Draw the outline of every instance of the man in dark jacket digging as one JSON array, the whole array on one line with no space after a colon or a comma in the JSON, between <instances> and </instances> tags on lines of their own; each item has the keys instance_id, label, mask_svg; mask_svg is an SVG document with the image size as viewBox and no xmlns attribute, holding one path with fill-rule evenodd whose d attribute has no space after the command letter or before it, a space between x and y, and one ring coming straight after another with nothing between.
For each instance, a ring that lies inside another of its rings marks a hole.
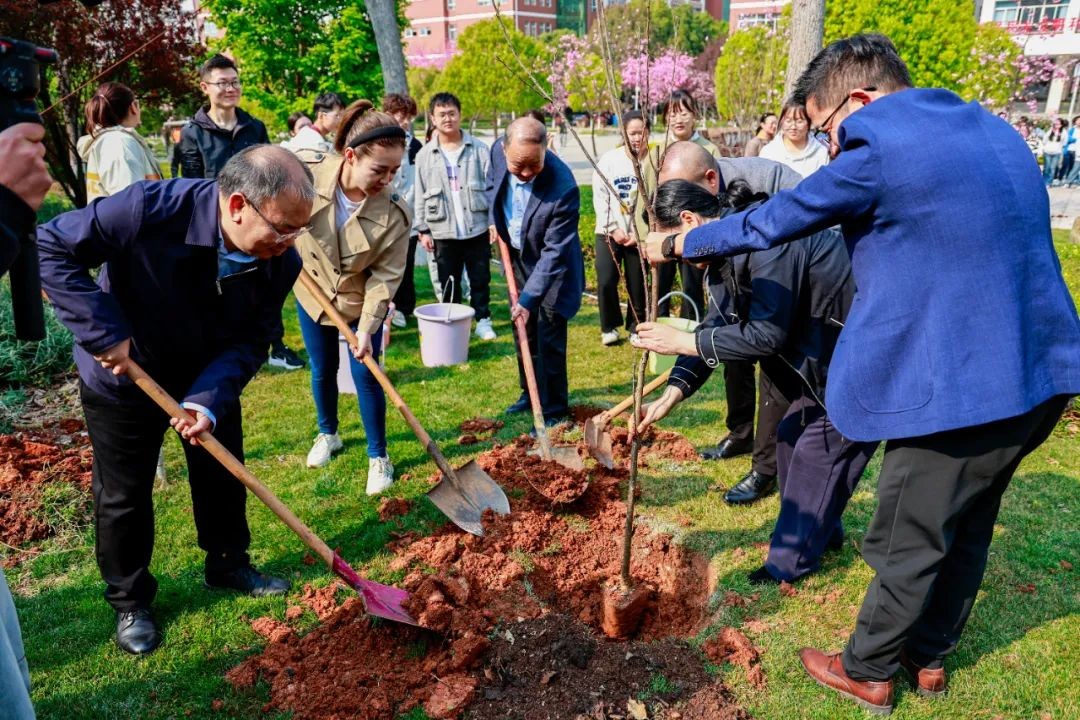
<instances>
[{"instance_id":1,"label":"man in dark jacket digging","mask_svg":"<svg viewBox=\"0 0 1080 720\"><path fill-rule=\"evenodd\" d=\"M240 152L227 163L215 181L186 179L152 183L142 182L80 210L65 213L38 230L43 285L61 320L73 333L83 409L94 454L93 483L97 561L106 586L105 598L117 611L117 644L127 652L145 655L161 644L161 633L149 610L158 585L149 570L154 538L152 487L157 455L170 420L125 374L130 357L195 416L171 423L190 444L185 444L198 544L206 552L205 581L209 587L234 589L257 596L285 593L290 583L259 573L250 563L245 487L196 442L201 431L210 431L233 455L243 459L240 393L266 359L268 343L282 332L281 307L299 273L300 260L291 245L307 228L314 197L311 172L286 149L261 145ZM105 265L96 284L89 270Z\"/></svg>"},{"instance_id":2,"label":"man in dark jacket digging","mask_svg":"<svg viewBox=\"0 0 1080 720\"><path fill-rule=\"evenodd\" d=\"M777 431L777 451L781 489L781 507L764 566L750 575L751 583L775 583L794 580L816 570L826 549L843 545L842 513L877 444L847 440L831 424L823 402L829 362L855 293L850 262L840 236L830 229L780 248L728 258L711 258L705 275L709 312L694 334L653 323L639 325L637 346L668 355L680 355L662 398L645 406L639 430L666 416L674 406L702 387L718 364L736 360L757 360L790 406ZM658 189L653 209L659 225L673 230L693 228L768 195L751 193L745 181L733 181L720 199L711 187L677 179L664 182Z\"/></svg>"}]
</instances>

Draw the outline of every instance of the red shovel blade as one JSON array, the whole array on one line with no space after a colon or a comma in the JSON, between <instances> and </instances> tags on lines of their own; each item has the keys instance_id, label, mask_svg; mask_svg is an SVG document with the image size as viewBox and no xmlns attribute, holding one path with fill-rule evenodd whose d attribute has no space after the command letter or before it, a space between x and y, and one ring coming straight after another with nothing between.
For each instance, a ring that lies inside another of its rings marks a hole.
<instances>
[{"instance_id":1,"label":"red shovel blade","mask_svg":"<svg viewBox=\"0 0 1080 720\"><path fill-rule=\"evenodd\" d=\"M419 625L404 608L403 603L410 597L407 592L398 588L363 579L336 553L334 553L332 569L334 573L357 591L361 596L366 612L371 615L397 622L417 626Z\"/></svg>"}]
</instances>

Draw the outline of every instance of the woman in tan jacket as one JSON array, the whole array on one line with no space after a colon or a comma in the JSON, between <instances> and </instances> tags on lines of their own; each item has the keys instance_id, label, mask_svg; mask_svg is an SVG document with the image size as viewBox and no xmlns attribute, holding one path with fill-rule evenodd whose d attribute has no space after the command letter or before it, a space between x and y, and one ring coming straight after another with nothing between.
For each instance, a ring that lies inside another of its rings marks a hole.
<instances>
[{"instance_id":1,"label":"woman in tan jacket","mask_svg":"<svg viewBox=\"0 0 1080 720\"><path fill-rule=\"evenodd\" d=\"M371 103L360 99L345 110L334 142L337 153L312 166L317 194L310 221L311 229L297 240L296 246L306 270L356 331L361 346L350 362L350 370L356 386L360 412L367 439L369 462L367 493L372 496L388 488L393 481L393 467L387 455L385 423L386 401L381 387L360 360L368 354L377 361L381 347L383 320L405 270L411 219L409 208L390 186L405 151L405 134L391 116L375 111ZM300 283L295 288L301 332L309 354L319 433L307 458L308 467L323 467L343 446L338 431L337 403L338 331L308 291Z\"/></svg>"}]
</instances>

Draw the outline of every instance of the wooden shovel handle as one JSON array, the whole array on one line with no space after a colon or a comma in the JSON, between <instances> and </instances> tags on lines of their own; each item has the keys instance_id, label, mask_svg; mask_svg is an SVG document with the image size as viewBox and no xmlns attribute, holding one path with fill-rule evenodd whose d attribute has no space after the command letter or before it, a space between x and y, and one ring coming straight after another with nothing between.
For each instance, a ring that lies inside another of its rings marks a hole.
<instances>
[{"instance_id":1,"label":"wooden shovel handle","mask_svg":"<svg viewBox=\"0 0 1080 720\"><path fill-rule=\"evenodd\" d=\"M631 407L634 402L634 396L631 394L617 405L601 413L599 417L601 427L605 426L612 420ZM670 376L672 371L669 369L648 383L642 392L646 396L650 394L662 385L666 383Z\"/></svg>"},{"instance_id":2,"label":"wooden shovel handle","mask_svg":"<svg viewBox=\"0 0 1080 720\"><path fill-rule=\"evenodd\" d=\"M445 478L457 487L457 475L438 447L412 412L380 366L369 353L362 361L378 382L405 420ZM359 343L357 336L334 305L306 271L302 268L298 280L311 294L319 305L346 339L351 347L358 347Z\"/></svg>"},{"instance_id":3,"label":"wooden shovel handle","mask_svg":"<svg viewBox=\"0 0 1080 720\"><path fill-rule=\"evenodd\" d=\"M210 433L204 431L197 437L203 448L213 456L292 530L314 552L330 567L334 569L334 554L327 544L317 536L285 505L267 488L227 449ZM192 420L190 413L182 407L135 362L129 359L127 374L148 396L172 418Z\"/></svg>"},{"instance_id":4,"label":"wooden shovel handle","mask_svg":"<svg viewBox=\"0 0 1080 720\"><path fill-rule=\"evenodd\" d=\"M525 320L519 316L514 323L520 347L520 354L531 406L535 431L543 460L549 461L554 458L544 419L527 333ZM499 236L498 242L510 299L511 309L518 304L519 296L507 243Z\"/></svg>"}]
</instances>

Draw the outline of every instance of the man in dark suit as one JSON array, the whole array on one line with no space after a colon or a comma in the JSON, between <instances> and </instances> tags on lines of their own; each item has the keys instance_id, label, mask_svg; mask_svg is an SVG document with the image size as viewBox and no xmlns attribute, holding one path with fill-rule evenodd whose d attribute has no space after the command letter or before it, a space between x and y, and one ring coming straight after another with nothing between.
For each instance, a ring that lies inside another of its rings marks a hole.
<instances>
[{"instance_id":1,"label":"man in dark suit","mask_svg":"<svg viewBox=\"0 0 1080 720\"><path fill-rule=\"evenodd\" d=\"M504 141L493 146L488 179L488 198L493 229L509 246L513 271L521 289L518 303L511 309L512 319L524 316L545 421L555 422L566 417L569 411L566 349L567 345L567 322L579 311L584 284L584 263L578 231L580 197L577 184L569 168L554 154L546 150L547 141L545 125L530 117L523 117L508 125ZM519 379L523 394L506 412L526 412L529 408L529 398L519 357Z\"/></svg>"},{"instance_id":2,"label":"man in dark suit","mask_svg":"<svg viewBox=\"0 0 1080 720\"><path fill-rule=\"evenodd\" d=\"M285 593L290 583L258 572L250 563L245 487L196 443L199 433L209 430L235 457L243 458L240 392L265 361L270 340L282 332L281 307L299 273L300 259L291 244L307 229L314 197L311 172L285 148L259 145L242 151L227 162L216 180L178 180L136 183L122 192L61 216L38 230L43 285L61 321L73 332L83 409L94 454L92 478L98 565L106 586L105 598L117 612L117 644L134 655L152 652L161 642L161 633L149 610L158 585L149 570L154 538L152 487L158 452L170 420L125 374L130 359L134 359L194 416L189 420L171 420L184 439L198 544L206 553L204 578L207 586L234 589L258 596ZM96 283L89 272L104 265Z\"/></svg>"},{"instance_id":3,"label":"man in dark suit","mask_svg":"<svg viewBox=\"0 0 1080 720\"><path fill-rule=\"evenodd\" d=\"M825 402L831 419L844 436L856 441L887 441L878 490L879 506L863 541L863 557L876 572L844 652L829 655L807 647L800 655L806 671L818 682L881 714L893 709L893 675L903 666L922 694L942 694L947 686L943 659L955 650L981 584L1001 499L1020 461L1047 438L1071 395L1080 393L1080 319L1063 279L1050 232L1048 198L1040 173L1024 140L999 118L943 89L912 89L908 71L891 42L882 35L864 35L833 42L810 63L794 90L821 139L829 143L833 161L789 191L778 193L768 203L682 234L650 238L647 251L654 261L679 256L693 258L765 249L838 224L843 230L858 290L831 364Z\"/></svg>"}]
</instances>

